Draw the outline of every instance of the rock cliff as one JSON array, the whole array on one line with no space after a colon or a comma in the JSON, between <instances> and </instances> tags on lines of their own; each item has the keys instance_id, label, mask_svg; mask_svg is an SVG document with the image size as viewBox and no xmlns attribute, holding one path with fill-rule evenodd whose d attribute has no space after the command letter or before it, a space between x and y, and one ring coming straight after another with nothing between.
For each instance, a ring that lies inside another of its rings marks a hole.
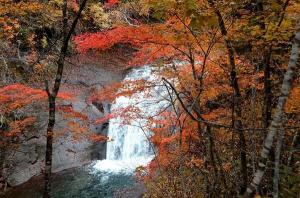
<instances>
[{"instance_id":1,"label":"rock cliff","mask_svg":"<svg viewBox=\"0 0 300 198\"><path fill-rule=\"evenodd\" d=\"M63 85L60 90L74 94L76 99L69 102L64 102L64 105L68 105L72 106L74 110L85 114L91 124L89 129L96 133L106 135L109 123L105 123L97 125L93 124L95 120L110 112L110 104L96 101L92 104L88 103L87 100L93 90L99 90L105 85L115 82L121 81L124 75L124 71L115 71L107 69L96 63L83 64L79 61L75 64L67 64L64 73ZM37 112L36 114L38 121L26 138L14 151L6 151L6 157L10 165L4 169L5 177L9 185L14 186L25 182L34 176L41 174L44 166L45 148L45 136L47 120L47 110L45 107L42 112ZM105 143L95 143L85 136L75 140L71 130L66 130L66 125L67 119L57 116L56 127L56 131L65 130L64 135L59 135L55 136L53 156L53 172L57 172L69 168L81 166L90 162L93 160L105 158L106 148Z\"/></svg>"}]
</instances>

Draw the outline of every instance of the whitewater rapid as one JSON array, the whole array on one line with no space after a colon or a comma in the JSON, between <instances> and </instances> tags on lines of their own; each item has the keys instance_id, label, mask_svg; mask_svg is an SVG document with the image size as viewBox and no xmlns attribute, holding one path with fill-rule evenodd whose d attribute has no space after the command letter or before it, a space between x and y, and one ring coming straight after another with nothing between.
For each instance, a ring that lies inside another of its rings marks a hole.
<instances>
[{"instance_id":1,"label":"whitewater rapid","mask_svg":"<svg viewBox=\"0 0 300 198\"><path fill-rule=\"evenodd\" d=\"M148 139L151 135L151 133L148 129L143 127L148 123L146 117L155 116L161 109L167 105L167 101L163 99L166 91L164 91L163 86L152 86L149 90L136 93L129 97L122 96L118 97L112 105L111 110L113 112L121 108L125 108L131 106L138 107L143 118L137 118L124 126L123 117L114 117L109 122L108 136L112 141L107 142L107 154L106 152L107 159L99 161L93 166L95 170L114 173L132 174L137 167L147 165L154 157L154 149L149 142ZM149 82L155 83L159 82L159 78L152 71L151 66L146 66L134 69L126 76L124 80L145 80Z\"/></svg>"}]
</instances>

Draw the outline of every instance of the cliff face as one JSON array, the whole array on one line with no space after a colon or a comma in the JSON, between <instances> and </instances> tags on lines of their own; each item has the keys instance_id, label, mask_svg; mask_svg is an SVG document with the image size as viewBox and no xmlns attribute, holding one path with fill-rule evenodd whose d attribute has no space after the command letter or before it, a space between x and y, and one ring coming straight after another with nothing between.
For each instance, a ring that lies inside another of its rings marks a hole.
<instances>
[{"instance_id":1,"label":"cliff face","mask_svg":"<svg viewBox=\"0 0 300 198\"><path fill-rule=\"evenodd\" d=\"M96 102L92 104L88 103L87 100L93 90L99 90L105 85L123 80L124 71L113 71L103 67L96 63L83 64L76 61L74 57L76 64L67 64L64 73L63 85L60 90L75 94L75 100L61 104L62 105L72 106L75 111L78 111L86 115L90 124L90 128L94 133L107 135L108 123L105 123L97 125L93 124L95 120L110 112L110 103ZM25 182L32 177L42 173L44 165L45 150L46 138L45 138L47 119L47 109L45 108L36 114L38 121L26 139L13 151L6 151L6 161L9 161L9 166L4 168L4 176L10 186L14 186ZM86 137L73 138L72 130L70 130L66 124L70 118L64 118L58 115L56 122L56 132L53 155L53 172L57 172L62 170L87 164L93 160L105 158L106 148L106 143L95 143ZM65 131L60 134L63 130Z\"/></svg>"}]
</instances>

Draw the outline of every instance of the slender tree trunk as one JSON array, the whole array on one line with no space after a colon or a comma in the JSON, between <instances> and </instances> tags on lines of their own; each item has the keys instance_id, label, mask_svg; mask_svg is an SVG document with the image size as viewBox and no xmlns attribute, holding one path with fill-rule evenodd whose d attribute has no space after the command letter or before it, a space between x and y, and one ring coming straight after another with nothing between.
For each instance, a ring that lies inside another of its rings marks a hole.
<instances>
[{"instance_id":1,"label":"slender tree trunk","mask_svg":"<svg viewBox=\"0 0 300 198\"><path fill-rule=\"evenodd\" d=\"M263 126L267 129L269 125L269 123L271 119L271 79L270 81L271 74L271 70L270 65L272 50L272 44L270 44L268 48L266 50L263 55L262 65L264 70L264 99L262 115L263 121ZM264 9L263 1L261 0L256 0L255 10L255 14L264 16L263 15ZM260 29L263 30L261 31L265 30L265 24L264 20L263 20L259 22Z\"/></svg>"},{"instance_id":2,"label":"slender tree trunk","mask_svg":"<svg viewBox=\"0 0 300 198\"><path fill-rule=\"evenodd\" d=\"M50 197L51 185L51 178L52 158L52 153L53 147L52 149L53 135L53 131L55 123L55 101L56 97L54 97L51 95L50 94L48 98L49 106L49 117L47 131L47 142L46 147L45 166L45 183L44 196L42 197L46 198Z\"/></svg>"},{"instance_id":3,"label":"slender tree trunk","mask_svg":"<svg viewBox=\"0 0 300 198\"><path fill-rule=\"evenodd\" d=\"M281 95L278 100L277 108L272 121L268 129L267 137L265 139L262 151L261 152L261 159L258 165L258 170L257 170L251 183L248 187L245 196L252 197L256 190L259 186L261 182L265 172L266 164L268 160L272 146L273 146L274 138L279 128L282 124L282 118L284 114L284 107L289 94L292 87L292 84L294 77L297 73L296 69L299 69L299 65L297 63L299 55L300 41L300 22L297 26L297 29L293 44L287 71L284 76L284 78L281 89Z\"/></svg>"},{"instance_id":4,"label":"slender tree trunk","mask_svg":"<svg viewBox=\"0 0 300 198\"><path fill-rule=\"evenodd\" d=\"M263 62L264 64L264 92L263 117L263 127L267 129L269 125L271 118L271 82L270 78L271 74L270 62L272 50L272 46L270 46L267 53L266 54Z\"/></svg>"},{"instance_id":5,"label":"slender tree trunk","mask_svg":"<svg viewBox=\"0 0 300 198\"><path fill-rule=\"evenodd\" d=\"M215 160L214 153L215 152L214 149L214 140L212 135L210 126L206 126L206 131L208 139L208 154L210 161L210 163L213 168L214 173L215 181L217 181L218 177L218 171ZM216 183L218 182L214 182ZM215 189L217 189L216 187Z\"/></svg>"},{"instance_id":6,"label":"slender tree trunk","mask_svg":"<svg viewBox=\"0 0 300 198\"><path fill-rule=\"evenodd\" d=\"M83 10L86 4L87 0L83 0L81 4L78 12L68 32L67 29L67 0L64 1L63 16L63 34L64 38L63 44L61 48L59 58L57 62L57 70L54 85L51 91L49 90L48 83L46 83L46 91L48 95L49 111L49 117L47 131L47 143L46 147L45 166L45 174L44 172L45 180L45 184L43 198L49 198L51 189L51 174L52 164L53 136L53 132L55 124L55 120L56 98L59 91L63 74L64 64L65 58L67 53L68 45L70 38L74 31Z\"/></svg>"},{"instance_id":7,"label":"slender tree trunk","mask_svg":"<svg viewBox=\"0 0 300 198\"><path fill-rule=\"evenodd\" d=\"M264 75L264 98L262 115L262 119L263 127L266 129L268 129L270 122L272 118L272 94L271 73L271 60L273 49L273 45L271 41L263 57ZM285 0L285 1L282 5L282 11L279 17L279 19L278 23L274 32L278 30L281 25L285 15L285 11L288 5L290 0ZM272 148L270 152L270 158L273 164L277 165L276 164L275 160L276 156L275 157L276 153ZM258 10L258 11L263 12L263 5L261 0L257 1L262 4L258 7ZM272 168L272 176L275 177L277 176L275 174L276 168L275 166L273 170ZM260 29L265 29L265 24L266 23L262 22L260 27L262 28ZM277 186L273 186L274 189ZM259 9L259 7L261 7L261 9Z\"/></svg>"},{"instance_id":8,"label":"slender tree trunk","mask_svg":"<svg viewBox=\"0 0 300 198\"><path fill-rule=\"evenodd\" d=\"M210 126L206 126L206 131L208 138L208 149L210 161L214 171L215 179L215 183L218 184L217 188L215 189L220 190L225 189L223 193L222 193L224 197L227 197L228 192L227 191L228 186L227 188L226 180L223 169L222 164L219 157L217 152L218 152L215 148L215 144L214 135L212 130ZM221 187L222 188L218 187L222 185L219 184L221 183L223 184L223 188ZM218 181L219 179L220 176L221 181ZM219 166L219 169L216 167ZM217 163L218 161L218 165Z\"/></svg>"},{"instance_id":9,"label":"slender tree trunk","mask_svg":"<svg viewBox=\"0 0 300 198\"><path fill-rule=\"evenodd\" d=\"M233 106L235 117L234 115L233 124L234 130L238 131L239 136L239 140L240 158L241 166L242 182L240 192L242 194L246 191L248 179L247 167L246 146L246 141L243 130L242 129L243 127L241 119L242 119L241 100L241 95L238 82L235 61L234 49L232 45L232 42L228 39L227 34L227 32L224 21L220 12L215 6L214 2L213 0L209 0L209 2L214 11L218 18L219 27L221 31L222 36L224 37L225 43L228 53L228 57L231 69L230 75L231 79L231 85L234 91L233 100Z\"/></svg>"},{"instance_id":10,"label":"slender tree trunk","mask_svg":"<svg viewBox=\"0 0 300 198\"><path fill-rule=\"evenodd\" d=\"M272 89L271 84L271 69L270 65L272 53L273 49L271 48L273 47L272 42L269 43L271 43L268 48L266 53L264 54L264 58L263 62L264 66L264 101L263 116L262 114L263 120L263 126L267 129L269 126L271 118L272 104L271 106L272 101L272 97L271 90ZM279 18L279 19L278 23L274 32L276 32L281 25L285 15L285 12L290 0L287 0L283 3L282 8L282 12ZM263 12L263 4L262 0L258 0L257 3L258 7L258 11ZM265 25L263 22L261 28L265 30Z\"/></svg>"}]
</instances>

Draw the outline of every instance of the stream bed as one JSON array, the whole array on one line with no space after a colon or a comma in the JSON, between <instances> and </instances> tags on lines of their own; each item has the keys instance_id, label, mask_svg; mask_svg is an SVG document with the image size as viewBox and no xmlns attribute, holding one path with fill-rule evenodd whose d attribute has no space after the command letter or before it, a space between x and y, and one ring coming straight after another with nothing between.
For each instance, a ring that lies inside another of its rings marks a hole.
<instances>
[{"instance_id":1,"label":"stream bed","mask_svg":"<svg viewBox=\"0 0 300 198\"><path fill-rule=\"evenodd\" d=\"M137 182L133 174L124 173L120 172L112 173L114 172L103 172L95 169L92 165L88 165L80 168L76 168L63 171L53 174L52 187L52 198L111 198L115 197L126 198L126 197L135 198L141 197L142 193L144 192L144 188L141 183ZM36 177L21 185L8 190L6 194L1 196L0 197L9 198L38 198L42 197L43 187L44 183L43 181L43 177Z\"/></svg>"}]
</instances>

